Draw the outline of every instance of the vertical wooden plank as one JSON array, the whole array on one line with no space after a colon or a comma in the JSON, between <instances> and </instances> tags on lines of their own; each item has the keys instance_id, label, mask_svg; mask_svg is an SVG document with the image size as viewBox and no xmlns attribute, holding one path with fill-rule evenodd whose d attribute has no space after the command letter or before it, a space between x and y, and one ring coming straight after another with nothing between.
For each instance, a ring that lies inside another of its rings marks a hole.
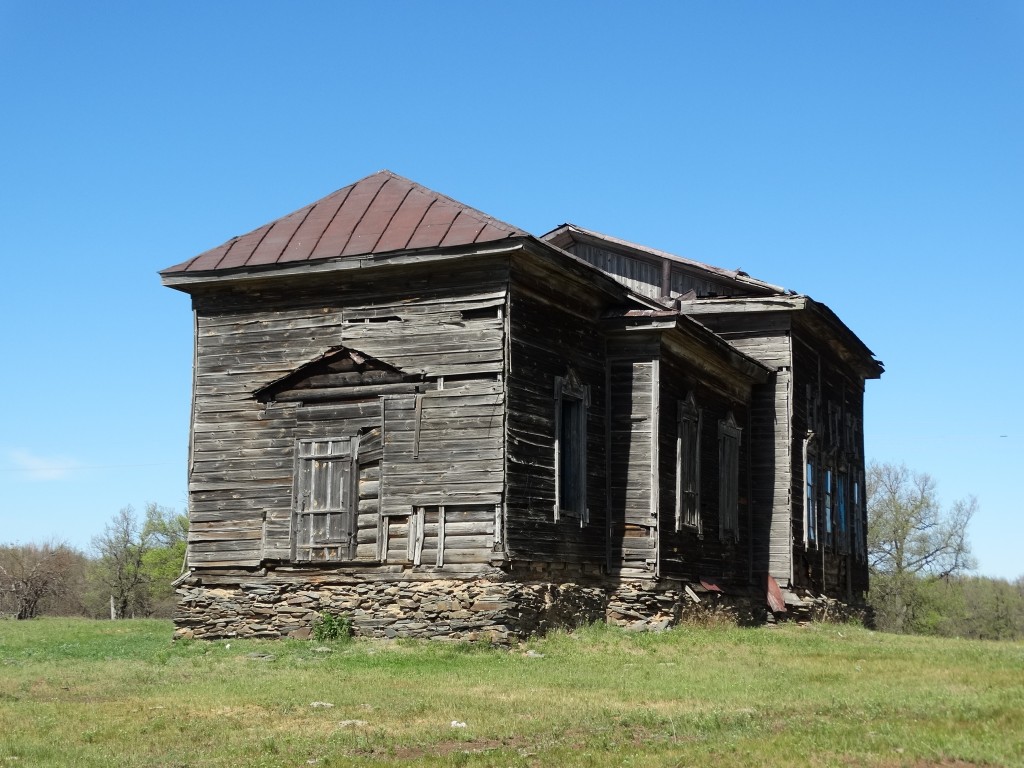
<instances>
[{"instance_id":1,"label":"vertical wooden plank","mask_svg":"<svg viewBox=\"0 0 1024 768\"><path fill-rule=\"evenodd\" d=\"M421 426L422 420L423 394L417 394L415 397L414 420L413 458L419 458Z\"/></svg>"},{"instance_id":2,"label":"vertical wooden plank","mask_svg":"<svg viewBox=\"0 0 1024 768\"><path fill-rule=\"evenodd\" d=\"M438 507L437 532L437 548L436 565L441 567L444 563L445 535L445 507L442 505Z\"/></svg>"},{"instance_id":3,"label":"vertical wooden plank","mask_svg":"<svg viewBox=\"0 0 1024 768\"><path fill-rule=\"evenodd\" d=\"M410 558L416 566L421 564L422 553L425 528L425 508L418 507L414 515L410 517L410 522L409 545L412 551Z\"/></svg>"}]
</instances>

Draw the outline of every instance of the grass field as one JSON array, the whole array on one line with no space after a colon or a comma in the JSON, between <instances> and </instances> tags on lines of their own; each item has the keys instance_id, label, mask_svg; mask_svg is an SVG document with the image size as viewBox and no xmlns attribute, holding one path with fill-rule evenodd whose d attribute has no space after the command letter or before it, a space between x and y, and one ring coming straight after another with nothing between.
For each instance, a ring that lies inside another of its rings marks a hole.
<instances>
[{"instance_id":1,"label":"grass field","mask_svg":"<svg viewBox=\"0 0 1024 768\"><path fill-rule=\"evenodd\" d=\"M683 627L659 634L630 634L600 626L550 637L513 651L437 642L353 642L323 645L299 641L170 642L171 624L160 621L101 622L72 619L47 619L28 622L0 621L0 766L372 766L413 764L463 766L765 766L929 766L1024 765L1024 645L883 635L852 627L829 625L748 629Z\"/></svg>"}]
</instances>

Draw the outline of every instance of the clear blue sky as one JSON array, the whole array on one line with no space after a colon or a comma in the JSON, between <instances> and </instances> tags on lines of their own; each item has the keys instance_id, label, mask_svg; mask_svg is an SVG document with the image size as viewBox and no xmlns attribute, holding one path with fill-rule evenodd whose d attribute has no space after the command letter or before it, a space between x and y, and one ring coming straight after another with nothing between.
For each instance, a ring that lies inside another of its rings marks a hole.
<instances>
[{"instance_id":1,"label":"clear blue sky","mask_svg":"<svg viewBox=\"0 0 1024 768\"><path fill-rule=\"evenodd\" d=\"M385 167L537 234L566 221L763 278L812 296L834 309L887 365L885 377L867 386L867 456L933 473L944 502L975 493L981 506L970 533L982 573L1010 578L1023 574L1024 511L1016 481L1024 475L1021 326L1024 282L1024 7L1019 2L625 3L618 2L88 3L0 0L0 203L3 375L0 379L0 541L36 541L56 536L84 549L119 507L153 502L184 509L192 330L188 296L160 286L157 272Z\"/></svg>"}]
</instances>

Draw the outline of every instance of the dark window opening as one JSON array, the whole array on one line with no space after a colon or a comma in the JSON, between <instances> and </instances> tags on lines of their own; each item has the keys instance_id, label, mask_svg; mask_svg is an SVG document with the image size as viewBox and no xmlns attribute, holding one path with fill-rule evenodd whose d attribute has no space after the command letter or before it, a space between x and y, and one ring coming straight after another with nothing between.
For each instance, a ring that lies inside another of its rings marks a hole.
<instances>
[{"instance_id":1,"label":"dark window opening","mask_svg":"<svg viewBox=\"0 0 1024 768\"><path fill-rule=\"evenodd\" d=\"M675 528L680 531L683 526L695 528L699 534L702 529L700 513L700 453L699 448L701 415L692 392L686 400L679 403L677 424L676 493Z\"/></svg>"},{"instance_id":2,"label":"dark window opening","mask_svg":"<svg viewBox=\"0 0 1024 768\"><path fill-rule=\"evenodd\" d=\"M742 430L736 423L731 411L725 420L719 422L720 486L719 504L720 508L720 534L723 541L730 532L735 540L739 540L739 449Z\"/></svg>"},{"instance_id":3,"label":"dark window opening","mask_svg":"<svg viewBox=\"0 0 1024 768\"><path fill-rule=\"evenodd\" d=\"M558 377L555 383L555 433L554 437L556 485L554 512L556 521L561 516L579 518L582 524L587 522L586 490L587 450L586 427L589 390L579 382L575 375L571 372L565 379Z\"/></svg>"}]
</instances>

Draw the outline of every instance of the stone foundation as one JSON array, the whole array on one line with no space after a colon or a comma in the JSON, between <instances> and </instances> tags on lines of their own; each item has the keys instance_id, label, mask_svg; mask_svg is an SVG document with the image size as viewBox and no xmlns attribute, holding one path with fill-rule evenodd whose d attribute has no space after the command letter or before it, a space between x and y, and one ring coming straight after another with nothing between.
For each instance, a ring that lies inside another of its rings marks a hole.
<instances>
[{"instance_id":1,"label":"stone foundation","mask_svg":"<svg viewBox=\"0 0 1024 768\"><path fill-rule=\"evenodd\" d=\"M572 627L605 619L606 591L573 583L560 584L544 583L528 584L483 580L435 580L427 581L373 582L345 585L304 585L264 582L225 587L189 586L178 588L179 602L175 616L176 638L191 637L210 639L236 637L310 637L313 624L323 611L349 618L356 636L383 638L435 638L508 644L555 627Z\"/></svg>"},{"instance_id":2,"label":"stone foundation","mask_svg":"<svg viewBox=\"0 0 1024 768\"><path fill-rule=\"evenodd\" d=\"M709 593L698 599L692 590L653 582L578 580L561 582L490 579L450 579L313 583L267 577L240 578L237 584L203 585L197 581L178 588L179 601L175 616L176 638L309 637L321 612L349 618L355 636L382 638L434 638L510 644L558 628L572 628L601 620L633 630L661 630L685 621L729 621L737 623L761 623L766 618L757 598L748 595L730 596Z\"/></svg>"}]
</instances>

